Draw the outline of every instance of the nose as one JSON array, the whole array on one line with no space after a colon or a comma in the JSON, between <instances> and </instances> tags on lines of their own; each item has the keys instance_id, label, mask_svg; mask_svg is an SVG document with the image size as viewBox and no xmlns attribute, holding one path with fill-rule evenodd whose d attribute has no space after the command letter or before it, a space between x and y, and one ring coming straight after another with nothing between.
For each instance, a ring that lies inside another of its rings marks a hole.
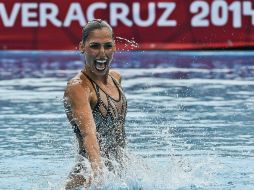
<instances>
[{"instance_id":1,"label":"nose","mask_svg":"<svg viewBox=\"0 0 254 190\"><path fill-rule=\"evenodd\" d=\"M100 51L99 52L100 56L105 56L106 55L104 46L102 45L101 44Z\"/></svg>"}]
</instances>

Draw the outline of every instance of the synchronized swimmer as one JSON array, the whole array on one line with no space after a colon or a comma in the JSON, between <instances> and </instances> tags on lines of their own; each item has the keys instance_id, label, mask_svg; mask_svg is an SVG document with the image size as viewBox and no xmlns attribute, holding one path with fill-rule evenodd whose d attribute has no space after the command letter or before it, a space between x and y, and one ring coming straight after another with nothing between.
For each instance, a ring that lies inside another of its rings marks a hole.
<instances>
[{"instance_id":1,"label":"synchronized swimmer","mask_svg":"<svg viewBox=\"0 0 254 190\"><path fill-rule=\"evenodd\" d=\"M80 156L89 160L92 170L88 178L83 175L86 169L84 165L80 162L76 166L70 174L66 185L66 189L70 189L82 186L86 187L95 182L102 174L102 167L105 166L110 170L115 170L110 160L114 159L120 163L123 156L123 150L125 146L125 120L127 108L127 102L121 84L121 76L118 71L109 69L116 49L112 27L105 21L99 19L95 19L87 23L83 29L82 40L79 45L80 52L85 55L85 61L84 68L68 82L64 96L64 103L67 116L74 129L78 140ZM102 158L107 158L104 162Z\"/></svg>"}]
</instances>

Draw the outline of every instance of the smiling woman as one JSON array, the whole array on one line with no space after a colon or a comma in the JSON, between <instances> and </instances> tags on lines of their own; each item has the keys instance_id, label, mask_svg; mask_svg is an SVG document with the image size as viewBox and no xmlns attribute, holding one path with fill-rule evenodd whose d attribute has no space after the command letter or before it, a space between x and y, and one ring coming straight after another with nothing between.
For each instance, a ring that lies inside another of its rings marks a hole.
<instances>
[{"instance_id":1,"label":"smiling woman","mask_svg":"<svg viewBox=\"0 0 254 190\"><path fill-rule=\"evenodd\" d=\"M79 152L81 160L85 158L89 160L92 170L92 174L87 174L85 167L82 163L78 163L72 172L66 185L66 189L70 189L79 186L88 186L101 178L104 165L110 170L114 170L111 160L115 160L120 163L123 157L123 149L125 146L125 133L124 126L127 107L127 103L121 87L121 77L118 72L110 69L110 65L115 51L114 35L111 27L105 21L99 20L94 20L89 22L83 29L83 36L80 45L80 49L81 53L85 54L85 66L77 75L68 82L64 95L66 112L67 116L73 127L79 143ZM86 178L84 174L90 176Z\"/></svg>"},{"instance_id":2,"label":"smiling woman","mask_svg":"<svg viewBox=\"0 0 254 190\"><path fill-rule=\"evenodd\" d=\"M89 22L85 28L83 32L83 38L81 42L80 43L80 49L82 53L84 52L86 56L87 66L88 67L90 68L93 73L97 71L97 74L102 75L104 76L109 70L110 64L112 60L113 54L115 52L114 35L111 27L104 21L98 20L93 21L95 22ZM96 24L90 24L92 23L98 23Z\"/></svg>"}]
</instances>

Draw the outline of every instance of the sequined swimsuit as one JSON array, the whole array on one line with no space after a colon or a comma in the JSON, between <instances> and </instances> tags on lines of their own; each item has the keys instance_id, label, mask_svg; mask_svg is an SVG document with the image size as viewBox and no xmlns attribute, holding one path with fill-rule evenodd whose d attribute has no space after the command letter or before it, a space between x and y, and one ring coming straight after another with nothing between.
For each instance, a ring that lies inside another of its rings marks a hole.
<instances>
[{"instance_id":1,"label":"sequined swimsuit","mask_svg":"<svg viewBox=\"0 0 254 190\"><path fill-rule=\"evenodd\" d=\"M112 97L102 90L97 83L84 73L83 73L90 81L96 93L97 98L97 102L92 111L93 117L96 125L97 139L98 140L102 156L108 158L112 156L118 160L119 155L119 151L125 146L125 132L124 127L127 108L127 102L122 89L119 83L110 75L109 75L112 79L119 92L119 99L117 100ZM75 123L71 125L73 125L74 131L79 139L79 140L83 140L78 127ZM80 149L80 154L87 157L85 149Z\"/></svg>"}]
</instances>

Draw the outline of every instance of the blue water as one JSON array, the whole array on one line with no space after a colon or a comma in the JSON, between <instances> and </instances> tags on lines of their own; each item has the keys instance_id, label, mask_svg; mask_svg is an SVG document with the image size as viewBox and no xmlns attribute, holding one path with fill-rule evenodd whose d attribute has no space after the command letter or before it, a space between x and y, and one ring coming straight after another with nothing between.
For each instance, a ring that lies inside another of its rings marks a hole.
<instances>
[{"instance_id":1,"label":"blue water","mask_svg":"<svg viewBox=\"0 0 254 190\"><path fill-rule=\"evenodd\" d=\"M126 128L128 143L128 151L131 160L128 164L128 176L122 179L109 175L102 189L137 189L142 186L144 190L243 190L254 190L254 184L254 52L228 51L184 52L150 51L148 52L120 52L116 54L113 67L118 69L122 74L123 78L122 84L125 90L128 101L128 110ZM67 81L79 71L83 65L81 56L76 52L29 52L1 51L0 56L0 190L50 190L61 189L69 172L75 163L77 149L74 135L65 115L62 100L63 92Z\"/></svg>"}]
</instances>

